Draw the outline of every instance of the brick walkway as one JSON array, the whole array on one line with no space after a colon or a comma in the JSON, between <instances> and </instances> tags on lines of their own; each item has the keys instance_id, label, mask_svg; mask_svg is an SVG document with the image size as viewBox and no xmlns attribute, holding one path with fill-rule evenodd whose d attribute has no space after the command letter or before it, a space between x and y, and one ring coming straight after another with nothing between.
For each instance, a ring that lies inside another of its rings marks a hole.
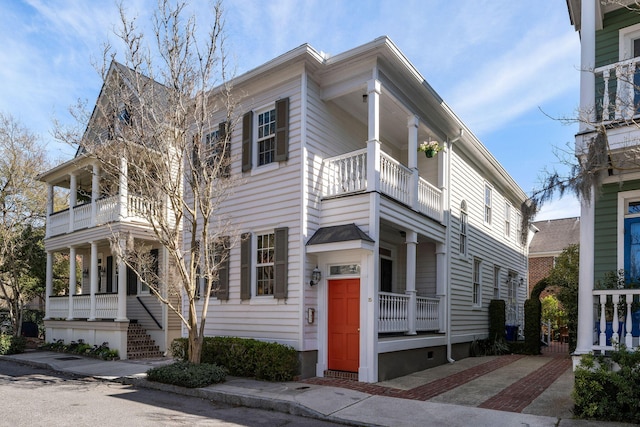
<instances>
[{"instance_id":1,"label":"brick walkway","mask_svg":"<svg viewBox=\"0 0 640 427\"><path fill-rule=\"evenodd\" d=\"M312 378L301 381L305 383L345 388L362 392L367 394L425 401L456 388L473 380L497 370L519 360L526 356L520 355L505 355L457 373L432 381L409 390L405 390L373 384L356 382L344 379L326 378ZM553 354L543 366L507 387L502 391L482 403L479 407L519 413L525 408L545 390L572 365L571 359L566 354Z\"/></svg>"}]
</instances>

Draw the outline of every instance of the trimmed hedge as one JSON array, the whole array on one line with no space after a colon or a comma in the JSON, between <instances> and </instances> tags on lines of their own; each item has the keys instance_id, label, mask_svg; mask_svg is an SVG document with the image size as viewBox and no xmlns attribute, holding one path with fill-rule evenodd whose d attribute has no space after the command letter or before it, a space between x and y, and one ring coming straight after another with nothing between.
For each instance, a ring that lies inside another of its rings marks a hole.
<instances>
[{"instance_id":1,"label":"trimmed hedge","mask_svg":"<svg viewBox=\"0 0 640 427\"><path fill-rule=\"evenodd\" d=\"M489 340L493 341L498 340L505 341L506 310L506 304L504 300L491 300L489 306Z\"/></svg>"},{"instance_id":2,"label":"trimmed hedge","mask_svg":"<svg viewBox=\"0 0 640 427\"><path fill-rule=\"evenodd\" d=\"M621 345L620 350L611 352L610 358L602 356L584 355L575 372L575 382L572 396L575 402L574 413L577 418L586 418L604 421L611 421L640 424L640 371L638 367L640 363L640 352L630 352Z\"/></svg>"},{"instance_id":3,"label":"trimmed hedge","mask_svg":"<svg viewBox=\"0 0 640 427\"><path fill-rule=\"evenodd\" d=\"M269 381L291 381L298 372L298 354L292 347L285 345L235 337L205 337L203 343L201 363L212 364L223 366L228 370L229 376L252 377ZM188 338L179 338L174 340L171 346L171 351L174 358L188 361Z\"/></svg>"},{"instance_id":4,"label":"trimmed hedge","mask_svg":"<svg viewBox=\"0 0 640 427\"><path fill-rule=\"evenodd\" d=\"M21 336L15 336L8 334L0 334L0 354L5 355L23 353L25 349L26 343L26 339Z\"/></svg>"},{"instance_id":5,"label":"trimmed hedge","mask_svg":"<svg viewBox=\"0 0 640 427\"><path fill-rule=\"evenodd\" d=\"M153 368L147 371L147 380L190 388L196 388L205 387L215 383L223 382L226 377L226 370L220 366L209 364L202 364L196 365L188 362L181 361L169 365Z\"/></svg>"}]
</instances>

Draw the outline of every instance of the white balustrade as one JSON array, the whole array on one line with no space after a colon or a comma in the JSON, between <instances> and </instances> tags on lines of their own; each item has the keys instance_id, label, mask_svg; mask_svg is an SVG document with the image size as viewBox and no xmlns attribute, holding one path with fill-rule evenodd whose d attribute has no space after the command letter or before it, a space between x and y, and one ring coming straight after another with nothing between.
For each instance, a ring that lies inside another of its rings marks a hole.
<instances>
[{"instance_id":1,"label":"white balustrade","mask_svg":"<svg viewBox=\"0 0 640 427\"><path fill-rule=\"evenodd\" d=\"M63 211L57 212L49 216L47 227L47 232L48 236L54 236L66 233L69 227L69 219L70 217L68 209Z\"/></svg>"},{"instance_id":2,"label":"white balustrade","mask_svg":"<svg viewBox=\"0 0 640 427\"><path fill-rule=\"evenodd\" d=\"M602 113L602 122L608 122L614 120L629 119L637 115L638 109L636 98L637 89L636 88L636 71L640 58L634 58L627 60L618 62L593 69L596 78L602 79L602 89L597 91L603 95L600 106Z\"/></svg>"},{"instance_id":3,"label":"white balustrade","mask_svg":"<svg viewBox=\"0 0 640 427\"><path fill-rule=\"evenodd\" d=\"M59 318L66 318L68 315L68 303L69 301L68 296L50 296L48 302L48 309L49 317L54 319Z\"/></svg>"},{"instance_id":4,"label":"white balustrade","mask_svg":"<svg viewBox=\"0 0 640 427\"><path fill-rule=\"evenodd\" d=\"M409 205L411 204L409 188L410 189L412 173L410 169L404 166L394 159L385 153L381 153L380 166L380 178L381 182L380 188L382 192L403 203Z\"/></svg>"},{"instance_id":5,"label":"white balustrade","mask_svg":"<svg viewBox=\"0 0 640 427\"><path fill-rule=\"evenodd\" d=\"M637 348L639 344L640 326L640 313L636 314L633 306L635 298L636 306L640 301L640 289L609 289L605 290L593 290L594 304L598 309L594 311L596 316L594 324L594 350L608 350L613 349L620 344L624 344L628 349L633 349ZM635 308L636 312L640 309ZM634 334L634 325L636 333Z\"/></svg>"},{"instance_id":6,"label":"white balustrade","mask_svg":"<svg viewBox=\"0 0 640 427\"><path fill-rule=\"evenodd\" d=\"M90 317L90 295L74 295L72 299L73 303L73 319L84 319Z\"/></svg>"},{"instance_id":7,"label":"white balustrade","mask_svg":"<svg viewBox=\"0 0 640 427\"><path fill-rule=\"evenodd\" d=\"M379 313L378 333L401 332L408 331L408 319L407 314L408 310L409 296L402 294L396 294L384 292L379 292L379 302L380 306Z\"/></svg>"},{"instance_id":8,"label":"white balustrade","mask_svg":"<svg viewBox=\"0 0 640 427\"><path fill-rule=\"evenodd\" d=\"M366 149L356 151L327 159L323 163L323 196L328 197L360 192L365 191L367 187L366 155ZM413 183L411 170L384 152L380 155L380 191L398 201L409 206L413 206L411 198L411 187ZM420 177L417 192L418 198L417 205L420 212L439 221L443 219L442 191Z\"/></svg>"},{"instance_id":9,"label":"white balustrade","mask_svg":"<svg viewBox=\"0 0 640 427\"><path fill-rule=\"evenodd\" d=\"M367 185L366 176L366 149L363 149L335 157L329 158L324 160L324 196L334 196L349 193L364 191Z\"/></svg>"},{"instance_id":10,"label":"white balustrade","mask_svg":"<svg viewBox=\"0 0 640 427\"><path fill-rule=\"evenodd\" d=\"M97 206L97 213L96 224L100 225L119 220L119 196L112 196L110 197L104 198L96 200Z\"/></svg>"},{"instance_id":11,"label":"white balustrade","mask_svg":"<svg viewBox=\"0 0 640 427\"><path fill-rule=\"evenodd\" d=\"M96 318L101 319L115 319L117 316L118 294L111 293L109 294L96 294Z\"/></svg>"},{"instance_id":12,"label":"white balustrade","mask_svg":"<svg viewBox=\"0 0 640 427\"><path fill-rule=\"evenodd\" d=\"M439 329L439 307L440 299L432 297L423 297L417 296L416 323L416 330L420 331L437 330Z\"/></svg>"},{"instance_id":13,"label":"white balustrade","mask_svg":"<svg viewBox=\"0 0 640 427\"><path fill-rule=\"evenodd\" d=\"M419 178L418 187L418 203L420 212L421 212L437 220L442 221L443 219L442 191L426 181L422 178Z\"/></svg>"},{"instance_id":14,"label":"white balustrade","mask_svg":"<svg viewBox=\"0 0 640 427\"><path fill-rule=\"evenodd\" d=\"M76 230L91 227L91 203L84 203L86 204L79 205L73 208L74 210L74 230Z\"/></svg>"}]
</instances>

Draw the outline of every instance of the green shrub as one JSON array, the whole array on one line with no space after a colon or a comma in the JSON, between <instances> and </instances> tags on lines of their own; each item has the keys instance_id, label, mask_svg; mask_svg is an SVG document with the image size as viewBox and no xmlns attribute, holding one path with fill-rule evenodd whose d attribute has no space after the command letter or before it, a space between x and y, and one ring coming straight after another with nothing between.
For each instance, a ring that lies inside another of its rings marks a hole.
<instances>
[{"instance_id":1,"label":"green shrub","mask_svg":"<svg viewBox=\"0 0 640 427\"><path fill-rule=\"evenodd\" d=\"M268 343L253 339L246 339L234 337L205 337L203 344L201 362L223 366L228 370L229 375L245 377L251 377L271 381L288 381L293 379L298 371L298 358L297 353L292 347L276 343ZM188 360L188 339L180 338L173 341L171 345L171 352L174 358Z\"/></svg>"},{"instance_id":2,"label":"green shrub","mask_svg":"<svg viewBox=\"0 0 640 427\"><path fill-rule=\"evenodd\" d=\"M119 358L118 350L109 348L107 342L104 342L100 345L96 345L92 346L86 343L81 339L76 342L74 340L69 344L65 344L63 340L59 339L53 342L44 343L40 348L44 350L47 350L59 352L76 354L106 360L118 360Z\"/></svg>"},{"instance_id":3,"label":"green shrub","mask_svg":"<svg viewBox=\"0 0 640 427\"><path fill-rule=\"evenodd\" d=\"M524 350L526 354L537 355L541 354L540 325L541 321L542 305L539 299L531 297L533 298L525 300L524 307L525 322L524 327L524 342L525 340Z\"/></svg>"},{"instance_id":4,"label":"green shrub","mask_svg":"<svg viewBox=\"0 0 640 427\"><path fill-rule=\"evenodd\" d=\"M204 363L197 365L187 362L181 361L169 365L153 368L147 371L147 380L190 388L199 388L224 381L226 377L226 370L220 366Z\"/></svg>"},{"instance_id":5,"label":"green shrub","mask_svg":"<svg viewBox=\"0 0 640 427\"><path fill-rule=\"evenodd\" d=\"M575 371L575 381L572 396L575 403L574 413L576 417L583 418L639 424L640 420L640 371L638 367L640 363L640 352L629 352L622 345L620 351L610 352L610 358L602 356L586 355L582 357L581 363ZM615 363L617 369L613 369Z\"/></svg>"},{"instance_id":6,"label":"green shrub","mask_svg":"<svg viewBox=\"0 0 640 427\"><path fill-rule=\"evenodd\" d=\"M5 355L22 353L25 349L26 343L26 338L19 336L15 336L8 334L0 334L0 354Z\"/></svg>"}]
</instances>

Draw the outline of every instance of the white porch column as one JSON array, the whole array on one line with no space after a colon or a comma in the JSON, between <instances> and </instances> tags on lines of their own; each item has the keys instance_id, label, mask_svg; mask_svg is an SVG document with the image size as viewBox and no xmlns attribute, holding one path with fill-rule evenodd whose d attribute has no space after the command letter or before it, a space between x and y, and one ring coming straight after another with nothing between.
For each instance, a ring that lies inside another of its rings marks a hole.
<instances>
[{"instance_id":1,"label":"white porch column","mask_svg":"<svg viewBox=\"0 0 640 427\"><path fill-rule=\"evenodd\" d=\"M74 221L74 209L77 203L77 178L75 173L70 173L70 183L69 206L69 229L68 227L69 232L73 232L75 224Z\"/></svg>"},{"instance_id":2,"label":"white porch column","mask_svg":"<svg viewBox=\"0 0 640 427\"><path fill-rule=\"evenodd\" d=\"M46 273L45 280L45 315L44 320L50 319L50 298L53 292L53 255L51 251L46 251Z\"/></svg>"},{"instance_id":3,"label":"white porch column","mask_svg":"<svg viewBox=\"0 0 640 427\"><path fill-rule=\"evenodd\" d=\"M418 210L418 188L419 176L417 151L418 143L418 131L419 119L415 116L410 116L408 119L408 166L412 172L411 184L409 190L412 210Z\"/></svg>"},{"instance_id":4,"label":"white porch column","mask_svg":"<svg viewBox=\"0 0 640 427\"><path fill-rule=\"evenodd\" d=\"M367 152L367 191L372 192L380 190L380 142L379 138L380 110L379 101L381 90L381 83L377 80L369 80L367 92L368 94L368 129Z\"/></svg>"},{"instance_id":5,"label":"white porch column","mask_svg":"<svg viewBox=\"0 0 640 427\"><path fill-rule=\"evenodd\" d=\"M593 72L595 65L595 42L596 20L596 0L581 0L581 27L580 31L581 49L580 92L580 107L579 134L592 128L590 124L595 122L595 110L594 106L595 100L595 75ZM578 149L587 147L575 147Z\"/></svg>"},{"instance_id":6,"label":"white porch column","mask_svg":"<svg viewBox=\"0 0 640 427\"><path fill-rule=\"evenodd\" d=\"M50 218L53 212L54 194L54 189L53 184L47 183L47 197L46 214L46 218L45 237L50 237Z\"/></svg>"},{"instance_id":7,"label":"white porch column","mask_svg":"<svg viewBox=\"0 0 640 427\"><path fill-rule=\"evenodd\" d=\"M417 303L416 292L416 275L417 253L417 233L414 231L408 231L406 234L406 272L406 288L405 292L409 297L409 302L407 315L408 319L408 331L405 335L416 335L416 317L417 311L416 307Z\"/></svg>"},{"instance_id":8,"label":"white porch column","mask_svg":"<svg viewBox=\"0 0 640 427\"><path fill-rule=\"evenodd\" d=\"M119 196L120 216L120 220L121 220L127 217L127 213L128 193L128 163L126 157L122 157L120 161L119 182Z\"/></svg>"},{"instance_id":9,"label":"white porch column","mask_svg":"<svg viewBox=\"0 0 640 427\"><path fill-rule=\"evenodd\" d=\"M100 273L98 270L98 250L96 242L91 242L90 265L91 276L90 277L90 317L88 320L92 321L96 320L96 296L98 285L98 276Z\"/></svg>"},{"instance_id":10,"label":"white porch column","mask_svg":"<svg viewBox=\"0 0 640 427\"><path fill-rule=\"evenodd\" d=\"M575 354L586 354L592 351L594 324L593 308L594 300L593 292L594 280L594 202L593 200L595 192L592 187L591 194L591 203L581 199L580 242L579 266L578 319L577 344Z\"/></svg>"},{"instance_id":11,"label":"white porch column","mask_svg":"<svg viewBox=\"0 0 640 427\"><path fill-rule=\"evenodd\" d=\"M76 272L76 251L75 247L70 247L69 262L69 281L68 288L69 298L68 315L67 320L74 320L73 309L73 296L75 295L77 279Z\"/></svg>"},{"instance_id":12,"label":"white porch column","mask_svg":"<svg viewBox=\"0 0 640 427\"><path fill-rule=\"evenodd\" d=\"M118 300L116 321L128 321L126 308L127 288L126 266L121 254L125 254L126 246L126 241L123 237L118 239L119 251L120 254L117 259L118 265Z\"/></svg>"},{"instance_id":13,"label":"white porch column","mask_svg":"<svg viewBox=\"0 0 640 427\"><path fill-rule=\"evenodd\" d=\"M92 226L97 226L97 202L100 196L100 169L98 164L94 162L92 172L92 186L91 209L91 222Z\"/></svg>"},{"instance_id":14,"label":"white porch column","mask_svg":"<svg viewBox=\"0 0 640 427\"><path fill-rule=\"evenodd\" d=\"M438 314L439 328L439 332L447 332L445 324L446 314L446 308L447 306L446 301L448 297L447 295L446 272L446 256L447 254L446 245L442 243L436 243L436 295L439 299Z\"/></svg>"}]
</instances>

